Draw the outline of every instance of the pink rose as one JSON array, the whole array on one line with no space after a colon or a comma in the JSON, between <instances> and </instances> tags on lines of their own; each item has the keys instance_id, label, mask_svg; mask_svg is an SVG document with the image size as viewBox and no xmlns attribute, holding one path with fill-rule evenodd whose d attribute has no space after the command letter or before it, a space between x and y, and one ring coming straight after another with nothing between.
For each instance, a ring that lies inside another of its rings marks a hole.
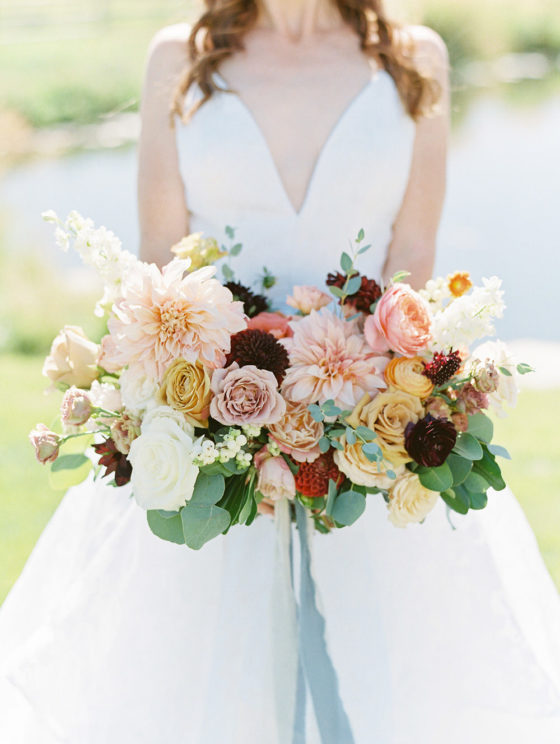
<instances>
[{"instance_id":1,"label":"pink rose","mask_svg":"<svg viewBox=\"0 0 560 744\"><path fill-rule=\"evenodd\" d=\"M293 286L293 294L286 299L286 303L300 312L304 315L308 315L313 310L317 311L331 302L332 297L314 286L308 285Z\"/></svg>"},{"instance_id":2,"label":"pink rose","mask_svg":"<svg viewBox=\"0 0 560 744\"><path fill-rule=\"evenodd\" d=\"M225 425L241 425L250 423L261 425L270 425L280 420L286 411L286 403L278 391L276 376L268 370L262 370L253 365L246 365L241 367L235 362L228 367L214 370L212 375L211 388L214 395L210 405L210 414L216 420Z\"/></svg>"},{"instance_id":3,"label":"pink rose","mask_svg":"<svg viewBox=\"0 0 560 744\"><path fill-rule=\"evenodd\" d=\"M258 479L256 489L267 499L274 501L278 501L284 498L293 499L296 492L295 478L286 462L281 456L273 457L258 457L259 452L255 458L258 471Z\"/></svg>"},{"instance_id":4,"label":"pink rose","mask_svg":"<svg viewBox=\"0 0 560 744\"><path fill-rule=\"evenodd\" d=\"M35 449L35 454L38 461L43 464L54 462L58 456L61 437L57 434L53 432L43 423L39 423L29 434L29 439Z\"/></svg>"},{"instance_id":5,"label":"pink rose","mask_svg":"<svg viewBox=\"0 0 560 744\"><path fill-rule=\"evenodd\" d=\"M65 427L80 426L87 422L93 410L91 401L86 392L73 386L65 392L61 406L61 416L62 422Z\"/></svg>"},{"instance_id":6,"label":"pink rose","mask_svg":"<svg viewBox=\"0 0 560 744\"><path fill-rule=\"evenodd\" d=\"M254 317L247 320L247 327L250 329L261 330L271 333L277 339L289 337L293 336L293 331L289 325L291 318L280 313L274 312L262 312Z\"/></svg>"},{"instance_id":7,"label":"pink rose","mask_svg":"<svg viewBox=\"0 0 560 744\"><path fill-rule=\"evenodd\" d=\"M426 347L431 339L431 318L427 303L409 285L396 283L383 294L376 307L374 314L367 317L364 326L364 335L371 348L378 353L382 353L390 349L408 357L413 357Z\"/></svg>"}]
</instances>

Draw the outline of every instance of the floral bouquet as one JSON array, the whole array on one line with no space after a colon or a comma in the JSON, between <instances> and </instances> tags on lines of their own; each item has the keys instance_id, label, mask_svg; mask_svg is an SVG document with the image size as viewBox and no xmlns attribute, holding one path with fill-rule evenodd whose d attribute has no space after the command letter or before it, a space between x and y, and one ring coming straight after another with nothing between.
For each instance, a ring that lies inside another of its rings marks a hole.
<instances>
[{"instance_id":1,"label":"floral bouquet","mask_svg":"<svg viewBox=\"0 0 560 744\"><path fill-rule=\"evenodd\" d=\"M341 258L339 271L327 275L328 293L312 286L296 286L286 302L294 314L274 312L266 295L275 278L265 269L261 294L236 281L229 259L241 251L232 228L226 228L231 247L192 234L173 247L174 258L162 269L142 262L123 249L115 235L72 212L64 223L52 212L44 217L55 223L57 242L65 250L72 246L103 280L104 292L95 313L107 316L107 332L99 345L90 341L79 327L66 326L56 338L42 371L64 394L59 425L49 428L41 423L29 434L39 462L50 463L52 485L65 489L93 473L119 488L130 482L132 497L146 511L150 529L159 537L197 549L237 524L250 525L258 515L279 503L301 503L321 533L353 524L361 515L373 493L386 501L389 520L398 527L423 521L441 497L450 509L462 514L486 506L488 490L505 488L496 456L509 457L506 450L492 443L493 427L486 410L516 403L516 375L531 369L515 363L501 342L488 342L470 352L473 342L494 334L493 319L502 315L504 306L500 279L493 277L474 289L466 272L430 281L419 293L404 282L406 272L395 276L386 288L356 271L357 258L368 250L363 230ZM216 261L222 261L223 283L216 278Z\"/></svg>"}]
</instances>

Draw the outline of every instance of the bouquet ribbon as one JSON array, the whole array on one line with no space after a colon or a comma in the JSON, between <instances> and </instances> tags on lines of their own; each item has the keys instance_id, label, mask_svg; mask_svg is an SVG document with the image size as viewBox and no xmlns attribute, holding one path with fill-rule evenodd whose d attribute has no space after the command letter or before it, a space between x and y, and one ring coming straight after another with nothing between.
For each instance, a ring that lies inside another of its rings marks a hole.
<instances>
[{"instance_id":1,"label":"bouquet ribbon","mask_svg":"<svg viewBox=\"0 0 560 744\"><path fill-rule=\"evenodd\" d=\"M273 597L273 628L274 636L276 709L278 720L279 741L294 744L305 744L305 730L306 702L308 691L313 704L322 744L355 744L349 720L341 699L337 674L328 650L325 636L326 626L325 620L319 609L318 592L312 569L313 520L307 516L303 506L296 501L295 507L300 546L300 560L299 605L296 599L294 584L294 565L290 503L284 499L275 505L276 541L276 562Z\"/></svg>"}]
</instances>

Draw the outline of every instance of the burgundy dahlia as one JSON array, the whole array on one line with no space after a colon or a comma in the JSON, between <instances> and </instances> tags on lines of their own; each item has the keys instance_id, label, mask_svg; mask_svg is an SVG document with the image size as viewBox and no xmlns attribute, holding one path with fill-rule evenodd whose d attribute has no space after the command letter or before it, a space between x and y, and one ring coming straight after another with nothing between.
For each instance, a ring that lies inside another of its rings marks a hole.
<instances>
[{"instance_id":1,"label":"burgundy dahlia","mask_svg":"<svg viewBox=\"0 0 560 744\"><path fill-rule=\"evenodd\" d=\"M432 362L425 364L424 375L429 378L434 385L441 385L450 380L457 372L461 366L461 359L458 351L452 351L447 354L439 352L434 353Z\"/></svg>"},{"instance_id":2,"label":"burgundy dahlia","mask_svg":"<svg viewBox=\"0 0 560 744\"><path fill-rule=\"evenodd\" d=\"M281 383L289 364L289 356L283 345L269 332L255 329L247 329L232 336L231 341L231 350L227 357L227 365L236 362L241 366L254 365L260 369L268 370L274 373L279 384Z\"/></svg>"},{"instance_id":3,"label":"burgundy dahlia","mask_svg":"<svg viewBox=\"0 0 560 744\"><path fill-rule=\"evenodd\" d=\"M426 467L436 467L441 465L447 458L456 443L457 432L453 423L445 418L435 418L429 414L415 424L409 423L405 433L405 447L410 456L418 463Z\"/></svg>"},{"instance_id":4,"label":"burgundy dahlia","mask_svg":"<svg viewBox=\"0 0 560 744\"><path fill-rule=\"evenodd\" d=\"M238 282L231 281L224 284L232 293L234 300L243 302L245 314L249 317L253 317L269 309L269 303L267 299L264 295L254 293L251 289Z\"/></svg>"},{"instance_id":5,"label":"burgundy dahlia","mask_svg":"<svg viewBox=\"0 0 560 744\"><path fill-rule=\"evenodd\" d=\"M105 468L104 477L114 472L116 486L123 486L129 482L132 474L132 466L126 455L118 450L112 438L109 438L103 442L92 445L97 454L102 455L99 460L99 465Z\"/></svg>"},{"instance_id":6,"label":"burgundy dahlia","mask_svg":"<svg viewBox=\"0 0 560 744\"><path fill-rule=\"evenodd\" d=\"M353 307L357 312L370 313L370 306L381 297L382 293L381 287L373 280L361 275L361 285L357 292L346 298L345 304ZM327 286L336 286L342 290L346 282L346 276L339 272L328 274L326 282Z\"/></svg>"},{"instance_id":7,"label":"burgundy dahlia","mask_svg":"<svg viewBox=\"0 0 560 744\"><path fill-rule=\"evenodd\" d=\"M344 477L334 462L332 450L327 451L329 452L320 455L317 459L312 462L295 463L300 467L295 477L295 482L297 491L306 497L317 498L321 498L327 494L329 480L333 480L338 487L342 482Z\"/></svg>"}]
</instances>

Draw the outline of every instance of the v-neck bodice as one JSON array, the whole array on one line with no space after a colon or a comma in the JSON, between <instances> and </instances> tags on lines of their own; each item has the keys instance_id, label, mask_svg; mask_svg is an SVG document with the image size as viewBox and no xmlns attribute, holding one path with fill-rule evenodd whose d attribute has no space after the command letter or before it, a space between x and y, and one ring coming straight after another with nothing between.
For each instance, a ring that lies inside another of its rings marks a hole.
<instances>
[{"instance_id":1,"label":"v-neck bodice","mask_svg":"<svg viewBox=\"0 0 560 744\"><path fill-rule=\"evenodd\" d=\"M323 284L326 272L337 268L339 254L362 227L373 248L363 259L362 269L371 276L379 276L391 238L393 223L402 202L409 175L415 131L414 123L405 110L392 77L381 68L343 110L323 145L314 166L301 208L296 211L287 194L266 139L247 105L235 93L218 92L196 112L187 124L177 120L177 143L192 231L222 240L226 224L236 228L236 239L243 244L243 250L232 266L241 281L251 284L264 265L279 279L273 293L280 304L293 284ZM189 107L201 92L192 87L184 104Z\"/></svg>"}]
</instances>

